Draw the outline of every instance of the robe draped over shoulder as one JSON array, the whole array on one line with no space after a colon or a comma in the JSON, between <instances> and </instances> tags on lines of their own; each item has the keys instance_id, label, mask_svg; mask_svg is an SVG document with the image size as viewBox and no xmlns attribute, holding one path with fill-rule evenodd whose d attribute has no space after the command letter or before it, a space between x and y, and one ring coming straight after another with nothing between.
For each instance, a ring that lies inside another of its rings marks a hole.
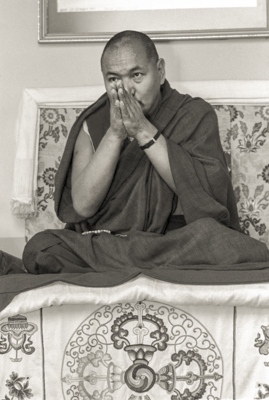
<instances>
[{"instance_id":1,"label":"robe draped over shoulder","mask_svg":"<svg viewBox=\"0 0 269 400\"><path fill-rule=\"evenodd\" d=\"M176 189L175 195L153 167L145 152L141 150L135 140L124 146L119 158L112 183L104 200L96 214L87 220L90 230L110 230L111 234L106 232L83 235L75 231L74 225L84 221L73 209L71 190L71 175L74 146L82 125L86 119L95 148L97 147L109 126L109 101L107 95L103 95L97 102L84 111L75 123L70 133L56 177L55 202L55 209L59 219L67 224L66 229L45 231L34 236L25 248L24 259L27 268L27 261L33 265L31 271L42 273L68 272L85 274L85 284L89 286L94 285L105 286L108 282L98 278L107 273L115 283L120 283L140 273L171 282L199 284L254 282L269 280L269 251L265 244L241 233L240 232L235 198L220 141L216 114L210 105L202 99L181 94L171 88L167 81L162 89L162 102L151 122L166 139L170 166ZM186 223L185 227L166 232L167 221L176 208L177 200L180 202ZM79 266L73 260L79 260ZM67 281L72 282L70 275Z\"/></svg>"},{"instance_id":2,"label":"robe draped over shoulder","mask_svg":"<svg viewBox=\"0 0 269 400\"><path fill-rule=\"evenodd\" d=\"M239 229L237 210L233 191L218 133L217 117L212 107L202 99L183 95L172 89L166 80L163 90L163 98L162 103L155 117L151 122L163 135L167 140L168 154L173 178L177 189L177 193L187 224L201 218L209 217L235 229ZM120 157L112 184L102 205L96 215L87 221L92 229L109 229L114 232L124 232L132 230L163 232L169 217L174 210L176 202L175 196L153 167L147 157L135 140L126 147ZM56 178L55 203L55 210L60 220L67 223L76 223L84 220L75 211L72 204L71 189L71 178L72 158L75 142L84 120L86 120L96 148L109 127L109 100L105 94L92 106L85 110L74 125L70 133L62 160Z\"/></svg>"}]
</instances>

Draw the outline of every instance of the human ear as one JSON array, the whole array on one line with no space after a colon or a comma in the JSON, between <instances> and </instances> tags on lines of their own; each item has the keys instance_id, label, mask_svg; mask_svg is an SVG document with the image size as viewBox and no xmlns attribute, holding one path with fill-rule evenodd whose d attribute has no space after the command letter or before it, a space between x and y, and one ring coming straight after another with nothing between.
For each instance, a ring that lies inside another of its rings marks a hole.
<instances>
[{"instance_id":1,"label":"human ear","mask_svg":"<svg viewBox=\"0 0 269 400\"><path fill-rule=\"evenodd\" d=\"M157 68L160 75L160 85L163 85L165 81L165 63L164 59L160 58L157 63Z\"/></svg>"}]
</instances>

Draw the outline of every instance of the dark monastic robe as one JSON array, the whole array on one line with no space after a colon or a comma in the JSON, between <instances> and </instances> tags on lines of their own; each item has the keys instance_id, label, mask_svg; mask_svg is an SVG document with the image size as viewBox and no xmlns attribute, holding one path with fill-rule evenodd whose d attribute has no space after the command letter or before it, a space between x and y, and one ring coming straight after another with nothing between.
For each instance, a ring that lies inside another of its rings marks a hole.
<instances>
[{"instance_id":1,"label":"dark monastic robe","mask_svg":"<svg viewBox=\"0 0 269 400\"><path fill-rule=\"evenodd\" d=\"M167 232L166 225L175 208L177 197L155 171L144 152L139 148L135 140L124 147L119 159L113 182L99 211L88 221L89 229L105 229L113 232L107 233L82 235L74 230L75 225L84 220L73 210L71 194L71 174L73 150L77 136L85 118L96 148L109 125L109 103L105 94L96 103L83 112L71 130L56 179L55 206L58 217L67 224L68 229L43 231L34 236L25 247L23 262L32 274L17 274L0 276L0 310L4 308L17 293L58 281L84 286L110 286L125 282L141 273L163 280L185 284L231 284L261 282L269 282L269 252L266 245L239 232L236 204L218 133L217 118L211 106L202 100L178 93L166 82L163 89L163 101L152 122L166 138L171 169L187 226Z\"/></svg>"},{"instance_id":2,"label":"dark monastic robe","mask_svg":"<svg viewBox=\"0 0 269 400\"><path fill-rule=\"evenodd\" d=\"M201 218L209 217L235 229L239 229L237 210L232 187L219 137L217 118L211 106L201 99L179 94L176 90L172 90L167 81L163 88L163 101L152 123L167 139L168 153L172 172L180 202L187 224ZM121 154L113 181L109 191L99 211L88 222L91 229L108 229L114 232L145 231L162 233L176 202L175 196L153 167L144 152L139 149L137 142L133 141ZM80 117L71 131L56 179L55 204L55 210L61 221L68 223L76 223L83 220L74 210L71 195L71 174L73 150L82 122L86 119L96 148L109 127L109 102L107 96L102 96L95 104L87 109Z\"/></svg>"}]
</instances>

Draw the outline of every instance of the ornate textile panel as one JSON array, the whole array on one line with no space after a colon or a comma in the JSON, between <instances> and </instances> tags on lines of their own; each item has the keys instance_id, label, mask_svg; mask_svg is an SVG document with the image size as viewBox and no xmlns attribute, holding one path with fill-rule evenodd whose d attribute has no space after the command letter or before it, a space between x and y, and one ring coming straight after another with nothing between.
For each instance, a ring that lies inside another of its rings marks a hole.
<instances>
[{"instance_id":1,"label":"ornate textile panel","mask_svg":"<svg viewBox=\"0 0 269 400\"><path fill-rule=\"evenodd\" d=\"M236 310L236 339L235 372L236 390L236 394L235 398L250 399L261 399L269 397L269 382L268 378L269 366L269 337L268 312L268 308L256 308L238 307Z\"/></svg>"},{"instance_id":2,"label":"ornate textile panel","mask_svg":"<svg viewBox=\"0 0 269 400\"><path fill-rule=\"evenodd\" d=\"M16 315L3 320L0 325L0 398L5 400L34 398L42 400L58 399L71 400L95 399L100 400L150 400L205 399L216 400L221 398L239 400L265 398L269 395L268 373L269 363L269 341L268 308L209 306L179 306L146 300L142 302L106 305L63 305L59 314L59 307L51 307L24 315Z\"/></svg>"},{"instance_id":3,"label":"ornate textile panel","mask_svg":"<svg viewBox=\"0 0 269 400\"><path fill-rule=\"evenodd\" d=\"M40 399L45 399L44 372L44 354L42 330L42 309L25 315L16 315L0 322L0 398L5 400L18 399L24 400L32 397Z\"/></svg>"}]
</instances>

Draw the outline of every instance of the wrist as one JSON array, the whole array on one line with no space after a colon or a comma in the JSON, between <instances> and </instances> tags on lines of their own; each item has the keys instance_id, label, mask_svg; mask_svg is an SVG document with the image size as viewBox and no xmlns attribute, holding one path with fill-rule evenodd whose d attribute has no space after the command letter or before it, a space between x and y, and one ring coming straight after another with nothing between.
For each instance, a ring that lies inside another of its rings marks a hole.
<instances>
[{"instance_id":1,"label":"wrist","mask_svg":"<svg viewBox=\"0 0 269 400\"><path fill-rule=\"evenodd\" d=\"M108 146L112 149L120 149L123 144L124 141L126 136L121 135L116 131L112 130L114 129L109 128L105 136L105 140Z\"/></svg>"},{"instance_id":2,"label":"wrist","mask_svg":"<svg viewBox=\"0 0 269 400\"><path fill-rule=\"evenodd\" d=\"M153 125L151 128L137 133L135 137L135 138L137 141L139 146L141 147L143 146L151 140L152 140L154 136L155 136L158 131Z\"/></svg>"},{"instance_id":3,"label":"wrist","mask_svg":"<svg viewBox=\"0 0 269 400\"><path fill-rule=\"evenodd\" d=\"M117 130L110 127L107 131L106 134L107 139L112 142L119 143L123 142L125 140L126 136L127 135L122 132Z\"/></svg>"},{"instance_id":4,"label":"wrist","mask_svg":"<svg viewBox=\"0 0 269 400\"><path fill-rule=\"evenodd\" d=\"M161 135L161 132L159 131L158 130L154 137L146 143L145 144L140 146L141 151L142 150L146 150L150 148L151 146L155 144Z\"/></svg>"}]
</instances>

